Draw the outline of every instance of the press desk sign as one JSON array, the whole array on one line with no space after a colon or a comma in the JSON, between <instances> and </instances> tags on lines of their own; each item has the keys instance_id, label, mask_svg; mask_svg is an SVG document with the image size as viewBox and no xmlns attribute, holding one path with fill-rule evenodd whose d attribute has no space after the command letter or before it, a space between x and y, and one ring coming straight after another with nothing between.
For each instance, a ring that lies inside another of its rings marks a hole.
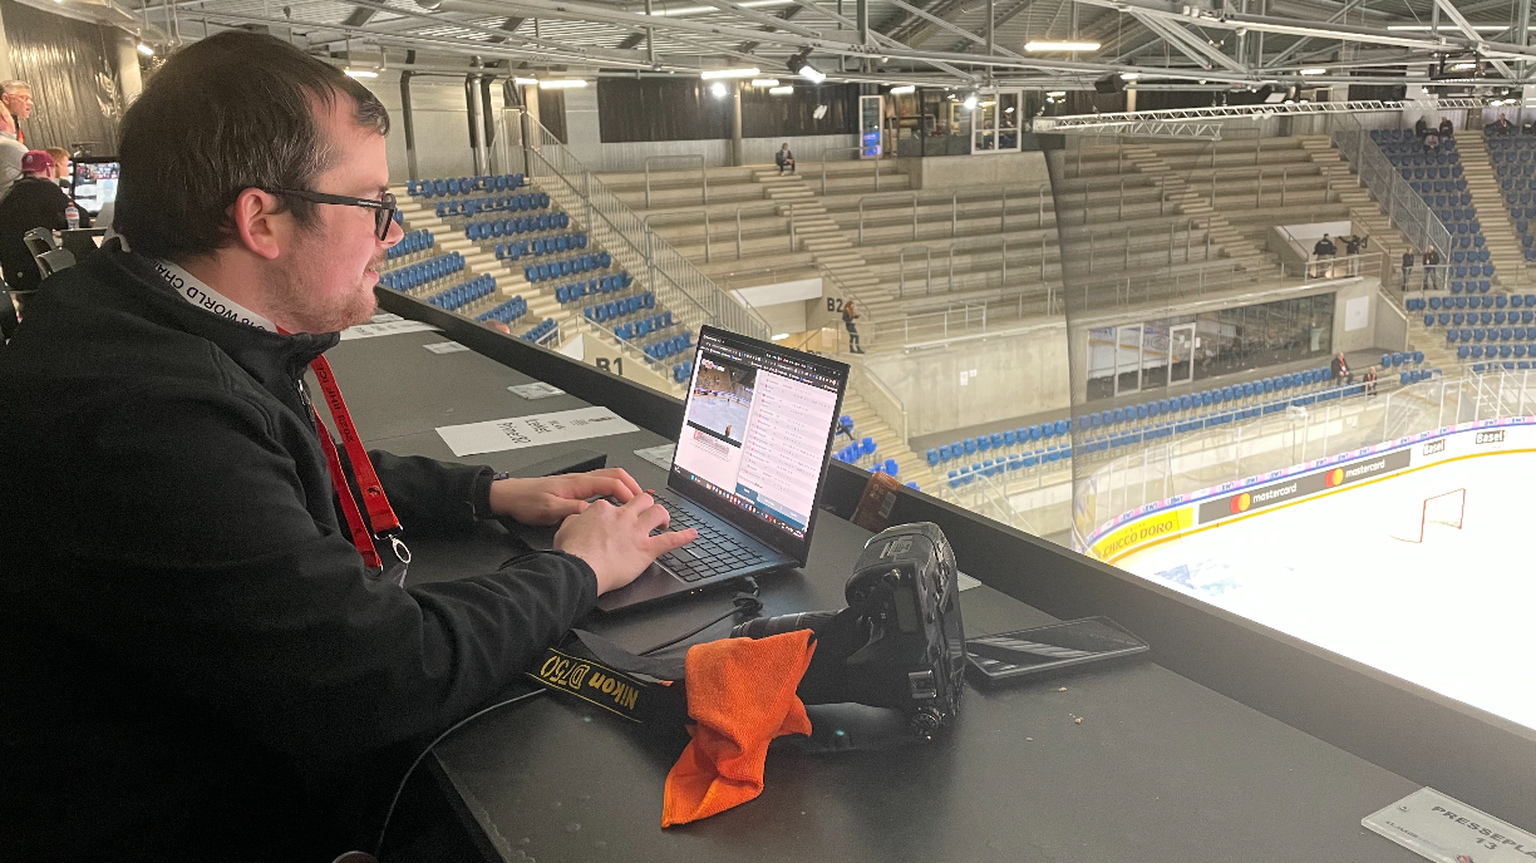
<instances>
[{"instance_id":1,"label":"press desk sign","mask_svg":"<svg viewBox=\"0 0 1536 863\"><path fill-rule=\"evenodd\" d=\"M1536 861L1536 837L1528 832L1434 790L1427 786L1361 820L1363 826L1428 859L1448 863L1529 863Z\"/></svg>"}]
</instances>

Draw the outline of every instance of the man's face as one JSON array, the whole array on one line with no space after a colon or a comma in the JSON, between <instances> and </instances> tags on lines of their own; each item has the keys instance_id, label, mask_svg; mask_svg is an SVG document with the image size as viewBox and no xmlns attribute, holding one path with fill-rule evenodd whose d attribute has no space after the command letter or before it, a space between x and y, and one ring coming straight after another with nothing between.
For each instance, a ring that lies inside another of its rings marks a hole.
<instances>
[{"instance_id":1,"label":"man's face","mask_svg":"<svg viewBox=\"0 0 1536 863\"><path fill-rule=\"evenodd\" d=\"M32 94L29 88L19 88L11 93L0 95L0 100L18 120L29 119L33 104Z\"/></svg>"},{"instance_id":2,"label":"man's face","mask_svg":"<svg viewBox=\"0 0 1536 863\"><path fill-rule=\"evenodd\" d=\"M315 223L307 228L295 225L292 243L279 260L276 277L269 287L268 307L275 321L292 332L329 333L369 320L376 307L373 290L386 249L400 240L404 231L392 221L386 240L378 240L373 209L343 205L315 204ZM387 190L388 178L384 136L355 124L353 100L339 95L332 109L318 108L321 129L336 157L334 167L318 176L311 191L377 200Z\"/></svg>"}]
</instances>

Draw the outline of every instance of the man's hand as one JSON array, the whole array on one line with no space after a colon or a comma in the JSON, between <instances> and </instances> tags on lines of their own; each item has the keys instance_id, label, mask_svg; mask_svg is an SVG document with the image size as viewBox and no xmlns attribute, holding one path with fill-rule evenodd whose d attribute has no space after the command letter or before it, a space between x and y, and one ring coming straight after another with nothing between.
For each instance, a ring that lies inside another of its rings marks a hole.
<instances>
[{"instance_id":1,"label":"man's hand","mask_svg":"<svg viewBox=\"0 0 1536 863\"><path fill-rule=\"evenodd\" d=\"M697 530L665 531L670 523L670 514L648 494L637 493L621 506L614 506L605 500L594 501L581 513L566 520L554 537L555 549L580 557L592 568L597 577L599 594L627 585L644 570L657 556L686 544L697 537ZM652 537L651 532L658 529L664 531Z\"/></svg>"},{"instance_id":2,"label":"man's hand","mask_svg":"<svg viewBox=\"0 0 1536 863\"><path fill-rule=\"evenodd\" d=\"M535 478L512 478L497 481L491 485L489 500L492 512L501 516L508 516L522 524L532 526L555 525L570 516L580 514L588 508L590 498L611 497L621 502L628 502L641 492L640 485L622 468L607 468L591 472Z\"/></svg>"}]
</instances>

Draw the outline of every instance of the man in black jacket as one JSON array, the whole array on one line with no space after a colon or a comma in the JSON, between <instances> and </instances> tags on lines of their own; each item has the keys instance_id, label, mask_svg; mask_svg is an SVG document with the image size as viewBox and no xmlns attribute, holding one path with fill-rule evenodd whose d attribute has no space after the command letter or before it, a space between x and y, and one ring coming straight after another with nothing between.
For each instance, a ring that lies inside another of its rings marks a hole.
<instances>
[{"instance_id":1,"label":"man in black jacket","mask_svg":"<svg viewBox=\"0 0 1536 863\"><path fill-rule=\"evenodd\" d=\"M56 230L67 229L66 209L71 200L51 178L56 163L46 151L33 150L25 153L22 159L22 175L0 201L0 261L6 283L12 291L30 292L38 287L42 278L34 257L22 239L28 231L40 227ZM80 227L90 227L89 215L82 211Z\"/></svg>"},{"instance_id":2,"label":"man in black jacket","mask_svg":"<svg viewBox=\"0 0 1536 863\"><path fill-rule=\"evenodd\" d=\"M271 37L231 30L185 48L164 65L123 119L117 223L133 254L113 242L82 264L46 281L0 360L0 433L7 449L0 465L0 734L0 860L324 860L370 842L404 764L426 741L496 697L545 646L591 609L598 594L631 581L656 556L693 538L691 531L663 532L669 516L621 470L538 480L496 479L488 469L371 452L370 459L407 536L462 528L493 514L560 527L553 552L526 555L499 572L406 589L364 565L368 536L352 539L329 471L358 469L326 456L303 380L306 367L339 339L335 330L369 319L382 253L401 236L386 192L385 111L369 93L334 69ZM603 494L626 503L585 502Z\"/></svg>"}]
</instances>

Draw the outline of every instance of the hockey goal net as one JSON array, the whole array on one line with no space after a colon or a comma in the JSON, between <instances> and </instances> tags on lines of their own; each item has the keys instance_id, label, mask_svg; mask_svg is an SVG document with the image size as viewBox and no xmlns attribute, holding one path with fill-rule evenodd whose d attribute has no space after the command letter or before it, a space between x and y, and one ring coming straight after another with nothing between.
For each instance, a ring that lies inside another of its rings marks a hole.
<instances>
[{"instance_id":1,"label":"hockey goal net","mask_svg":"<svg viewBox=\"0 0 1536 863\"><path fill-rule=\"evenodd\" d=\"M1422 543L1430 526L1437 525L1461 530L1463 526L1466 497L1466 488L1459 488L1424 498L1419 510L1416 527L1411 527L1400 536L1394 534L1393 539L1410 543Z\"/></svg>"}]
</instances>

